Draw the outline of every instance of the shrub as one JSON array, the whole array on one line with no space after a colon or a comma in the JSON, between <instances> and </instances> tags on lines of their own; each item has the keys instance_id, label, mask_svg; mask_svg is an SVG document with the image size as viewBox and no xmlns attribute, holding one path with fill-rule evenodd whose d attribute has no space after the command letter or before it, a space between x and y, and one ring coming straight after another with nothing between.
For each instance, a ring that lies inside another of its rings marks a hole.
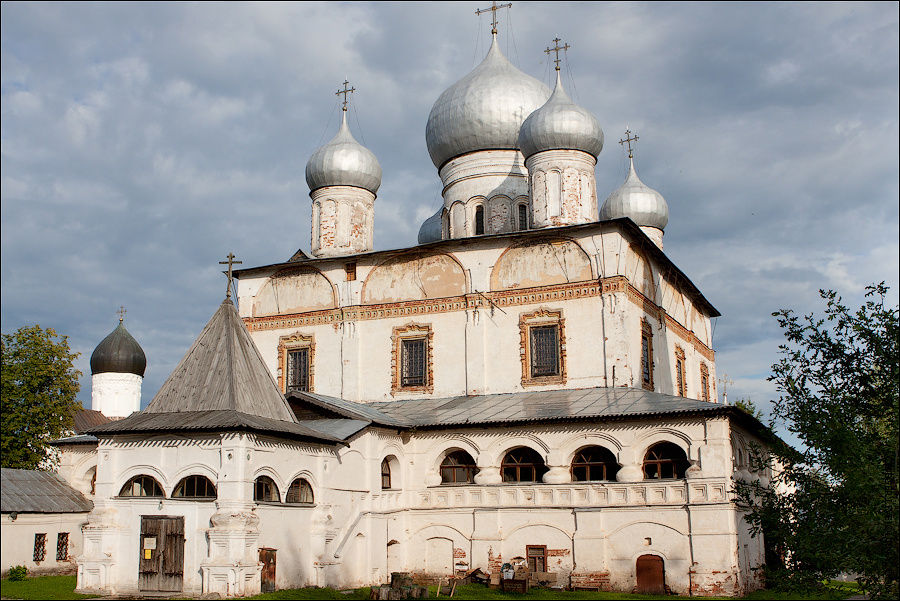
<instances>
[{"instance_id":1,"label":"shrub","mask_svg":"<svg viewBox=\"0 0 900 601\"><path fill-rule=\"evenodd\" d=\"M23 565L19 565L10 568L8 574L8 580L13 581L24 581L27 576L27 568Z\"/></svg>"}]
</instances>

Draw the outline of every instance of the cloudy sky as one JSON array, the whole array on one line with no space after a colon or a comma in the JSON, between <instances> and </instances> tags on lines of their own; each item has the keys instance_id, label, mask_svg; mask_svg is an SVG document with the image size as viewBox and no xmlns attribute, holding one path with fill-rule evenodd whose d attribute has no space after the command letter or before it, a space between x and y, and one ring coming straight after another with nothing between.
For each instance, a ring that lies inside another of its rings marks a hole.
<instances>
[{"instance_id":1,"label":"cloudy sky","mask_svg":"<svg viewBox=\"0 0 900 601\"><path fill-rule=\"evenodd\" d=\"M310 204L303 169L313 150L337 132L339 109L335 91L346 77L357 88L350 120L355 136L377 155L385 173L376 205L376 249L413 245L420 222L440 207L440 181L425 148L424 128L431 105L443 90L475 67L489 47L490 18L473 14L484 3L63 4L3 2L2 7L2 332L37 323L69 335L83 371L81 401L90 406L89 355L116 323L116 308L127 307L126 325L149 356L142 401L147 404L220 302L226 285L217 263L231 250L248 266L278 262L310 244ZM782 337L771 312L786 306L805 313L819 308L818 288L833 288L858 305L866 283L886 280L898 297L898 4L517 3L501 16L500 41L506 55L522 70L549 83L551 69L543 50L556 35L571 45L563 68L570 95L599 118L608 139L597 165L598 192L602 199L622 182L627 159L617 143L627 126L638 133L637 168L643 180L666 196L671 215L665 238L666 251L723 314L714 327L718 369L733 379L729 398L749 397L763 407L774 392L766 379Z\"/></svg>"}]
</instances>

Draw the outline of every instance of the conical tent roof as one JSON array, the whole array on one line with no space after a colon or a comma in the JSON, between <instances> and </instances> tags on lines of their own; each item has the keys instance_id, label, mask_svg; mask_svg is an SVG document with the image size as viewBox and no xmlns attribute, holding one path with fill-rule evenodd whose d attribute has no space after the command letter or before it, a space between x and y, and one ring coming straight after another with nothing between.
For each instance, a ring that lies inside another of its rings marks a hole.
<instances>
[{"instance_id":1,"label":"conical tent roof","mask_svg":"<svg viewBox=\"0 0 900 601\"><path fill-rule=\"evenodd\" d=\"M260 417L296 423L296 418L278 387L230 299L226 298L143 413L160 413L229 410Z\"/></svg>"}]
</instances>

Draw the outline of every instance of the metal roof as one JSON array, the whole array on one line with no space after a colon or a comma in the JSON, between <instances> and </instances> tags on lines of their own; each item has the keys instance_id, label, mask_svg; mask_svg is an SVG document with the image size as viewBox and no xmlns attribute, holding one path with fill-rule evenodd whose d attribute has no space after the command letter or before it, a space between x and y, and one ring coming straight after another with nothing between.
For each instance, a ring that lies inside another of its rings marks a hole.
<instances>
[{"instance_id":1,"label":"metal roof","mask_svg":"<svg viewBox=\"0 0 900 601\"><path fill-rule=\"evenodd\" d=\"M109 422L111 420L101 412L96 410L78 409L73 416L74 424L74 431L79 434L84 432L94 426Z\"/></svg>"},{"instance_id":2,"label":"metal roof","mask_svg":"<svg viewBox=\"0 0 900 601\"><path fill-rule=\"evenodd\" d=\"M418 427L433 427L520 422L566 421L584 419L606 420L663 415L714 413L729 410L722 405L633 388L589 388L590 389L540 391L453 397L422 400L411 400L370 403L371 407L397 420Z\"/></svg>"},{"instance_id":3,"label":"metal roof","mask_svg":"<svg viewBox=\"0 0 900 601\"><path fill-rule=\"evenodd\" d=\"M326 433L312 429L295 421L291 422L238 412L233 410L207 410L158 413L142 412L133 414L126 418L98 426L88 431L94 435L136 433L166 432L215 431L246 430L263 433L269 433L336 443L341 439Z\"/></svg>"},{"instance_id":4,"label":"metal roof","mask_svg":"<svg viewBox=\"0 0 900 601\"><path fill-rule=\"evenodd\" d=\"M324 436L329 436L344 441L373 423L367 420L343 419L328 419L300 420L299 424L320 433Z\"/></svg>"},{"instance_id":5,"label":"metal roof","mask_svg":"<svg viewBox=\"0 0 900 601\"><path fill-rule=\"evenodd\" d=\"M93 509L93 503L67 484L55 474L45 471L2 468L0 472L0 512L5 513L79 513L88 512Z\"/></svg>"},{"instance_id":6,"label":"metal roof","mask_svg":"<svg viewBox=\"0 0 900 601\"><path fill-rule=\"evenodd\" d=\"M146 369L147 361L144 352L138 343L125 328L121 319L118 326L100 342L91 355L90 364L92 374L105 373L130 373L143 376Z\"/></svg>"},{"instance_id":7,"label":"metal roof","mask_svg":"<svg viewBox=\"0 0 900 601\"><path fill-rule=\"evenodd\" d=\"M95 444L99 441L96 436L83 434L65 437L51 441L50 444L56 445L69 444Z\"/></svg>"},{"instance_id":8,"label":"metal roof","mask_svg":"<svg viewBox=\"0 0 900 601\"><path fill-rule=\"evenodd\" d=\"M373 404L355 402L325 395L301 391L293 391L288 393L288 397L306 402L314 406L325 408L335 412L349 419L363 420L381 425L400 427L406 427L412 425L407 421L393 417L375 408Z\"/></svg>"}]
</instances>

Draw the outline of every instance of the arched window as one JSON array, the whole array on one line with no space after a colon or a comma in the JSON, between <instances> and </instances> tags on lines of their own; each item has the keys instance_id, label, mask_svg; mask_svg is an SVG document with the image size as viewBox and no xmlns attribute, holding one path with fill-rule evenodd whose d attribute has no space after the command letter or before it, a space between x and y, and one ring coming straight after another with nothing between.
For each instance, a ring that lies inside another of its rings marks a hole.
<instances>
[{"instance_id":1,"label":"arched window","mask_svg":"<svg viewBox=\"0 0 900 601\"><path fill-rule=\"evenodd\" d=\"M382 490L387 490L391 489L391 468L390 463L388 458L385 458L381 464L381 486Z\"/></svg>"},{"instance_id":2,"label":"arched window","mask_svg":"<svg viewBox=\"0 0 900 601\"><path fill-rule=\"evenodd\" d=\"M260 476L255 480L254 491L254 501L259 502L280 502L280 494L276 484L269 476Z\"/></svg>"},{"instance_id":3,"label":"arched window","mask_svg":"<svg viewBox=\"0 0 900 601\"><path fill-rule=\"evenodd\" d=\"M165 495L161 486L153 477L145 475L139 475L130 479L121 489L119 496L126 497L164 497Z\"/></svg>"},{"instance_id":4,"label":"arched window","mask_svg":"<svg viewBox=\"0 0 900 601\"><path fill-rule=\"evenodd\" d=\"M650 447L645 456L643 464L643 474L645 479L671 479L684 478L685 472L689 465L687 458L680 446L670 442L660 442Z\"/></svg>"},{"instance_id":5,"label":"arched window","mask_svg":"<svg viewBox=\"0 0 900 601\"><path fill-rule=\"evenodd\" d=\"M484 214L484 208L481 204L475 208L475 235L481 235L485 233Z\"/></svg>"},{"instance_id":6,"label":"arched window","mask_svg":"<svg viewBox=\"0 0 900 601\"><path fill-rule=\"evenodd\" d=\"M172 494L172 498L191 498L214 499L217 497L216 489L212 482L206 477L201 475L191 475L182 479L176 486Z\"/></svg>"},{"instance_id":7,"label":"arched window","mask_svg":"<svg viewBox=\"0 0 900 601\"><path fill-rule=\"evenodd\" d=\"M314 503L314 497L312 488L308 481L302 478L296 478L291 484L287 492L286 501L288 503L297 503L310 504Z\"/></svg>"},{"instance_id":8,"label":"arched window","mask_svg":"<svg viewBox=\"0 0 900 601\"><path fill-rule=\"evenodd\" d=\"M535 482L540 481L543 476L548 470L541 456L535 451L527 447L520 447L510 451L505 455L501 464L501 470L503 482Z\"/></svg>"},{"instance_id":9,"label":"arched window","mask_svg":"<svg viewBox=\"0 0 900 601\"><path fill-rule=\"evenodd\" d=\"M528 230L528 209L527 205L523 203L518 205L518 230Z\"/></svg>"},{"instance_id":10,"label":"arched window","mask_svg":"<svg viewBox=\"0 0 900 601\"><path fill-rule=\"evenodd\" d=\"M572 481L602 481L615 480L615 476L620 468L613 453L604 447L596 446L590 446L582 449L575 454L571 466Z\"/></svg>"},{"instance_id":11,"label":"arched window","mask_svg":"<svg viewBox=\"0 0 900 601\"><path fill-rule=\"evenodd\" d=\"M443 484L473 483L475 474L477 470L475 462L469 453L463 450L458 450L448 454L441 463L440 468L440 472Z\"/></svg>"}]
</instances>

